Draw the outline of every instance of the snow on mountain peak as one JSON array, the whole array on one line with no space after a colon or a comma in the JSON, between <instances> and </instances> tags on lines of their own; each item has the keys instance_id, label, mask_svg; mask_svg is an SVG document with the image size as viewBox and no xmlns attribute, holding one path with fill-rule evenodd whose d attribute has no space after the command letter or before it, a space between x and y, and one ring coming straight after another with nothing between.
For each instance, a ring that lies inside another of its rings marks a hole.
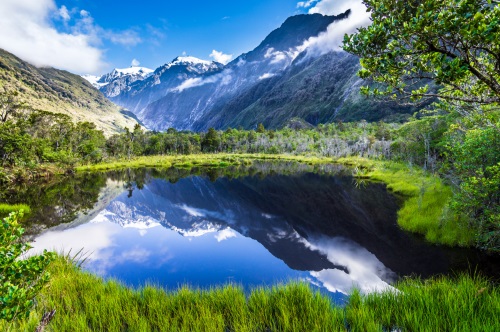
<instances>
[{"instance_id":1,"label":"snow on mountain peak","mask_svg":"<svg viewBox=\"0 0 500 332\"><path fill-rule=\"evenodd\" d=\"M122 69L115 68L112 73L112 76L116 76L135 75L139 75L145 78L150 75L155 71L153 70L148 68L142 67L135 67L131 67Z\"/></svg>"},{"instance_id":2,"label":"snow on mountain peak","mask_svg":"<svg viewBox=\"0 0 500 332\"><path fill-rule=\"evenodd\" d=\"M195 64L208 65L212 65L212 61L204 60L191 56L179 56L173 60L171 64Z\"/></svg>"}]
</instances>

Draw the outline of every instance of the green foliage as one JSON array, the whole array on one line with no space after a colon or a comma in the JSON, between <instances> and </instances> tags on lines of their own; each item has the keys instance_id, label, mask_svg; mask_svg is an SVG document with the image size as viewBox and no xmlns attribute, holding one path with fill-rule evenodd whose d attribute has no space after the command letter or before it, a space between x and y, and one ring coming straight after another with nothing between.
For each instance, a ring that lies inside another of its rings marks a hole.
<instances>
[{"instance_id":1,"label":"green foliage","mask_svg":"<svg viewBox=\"0 0 500 332\"><path fill-rule=\"evenodd\" d=\"M500 102L500 30L500 5L499 1L481 0L434 0L412 1L368 0L364 2L371 13L372 24L368 27L359 29L359 33L344 37L344 50L361 57L362 69L359 73L360 77L387 84L387 89L364 87L363 92L372 95L386 95L396 98L403 97L413 101L437 95L430 91L429 81L433 81L442 87L437 96L445 100L469 103L473 102L489 104Z\"/></svg>"},{"instance_id":2,"label":"green foliage","mask_svg":"<svg viewBox=\"0 0 500 332\"><path fill-rule=\"evenodd\" d=\"M265 128L263 124L261 123L259 123L257 127L257 133L265 133Z\"/></svg>"},{"instance_id":3,"label":"green foliage","mask_svg":"<svg viewBox=\"0 0 500 332\"><path fill-rule=\"evenodd\" d=\"M466 132L461 142L451 141L450 150L453 170L460 182L460 191L453 197L452 207L467 218L472 228L476 231L478 246L495 251L500 251L500 127L496 125L487 128L473 129Z\"/></svg>"},{"instance_id":4,"label":"green foliage","mask_svg":"<svg viewBox=\"0 0 500 332\"><path fill-rule=\"evenodd\" d=\"M52 273L51 287L43 290L43 299L27 320L16 323L15 329L21 331L32 331L39 321L44 310L54 308L58 311L49 328L55 331L189 331L386 331L400 329L406 331L495 331L500 323L500 318L497 314L500 309L500 290L482 278L466 276L454 278L440 278L424 281L413 279L406 279L395 285L395 289L366 295L355 292L350 295L345 308L333 305L329 297L314 291L307 284L291 283L270 288L256 288L246 295L241 287L233 285L207 290L200 290L184 287L169 291L150 285L137 290L127 288L114 281L105 281L89 273L80 270L61 256L49 267ZM0 330L7 325L0 322Z\"/></svg>"},{"instance_id":5,"label":"green foliage","mask_svg":"<svg viewBox=\"0 0 500 332\"><path fill-rule=\"evenodd\" d=\"M498 287L491 284L482 278L462 275L452 279L443 277L428 280L410 279L404 279L395 286L397 290L370 294L364 296L358 293L352 294L346 307L346 315L352 331L492 331L497 331L500 324L500 317L497 313L500 308L500 291Z\"/></svg>"},{"instance_id":6,"label":"green foliage","mask_svg":"<svg viewBox=\"0 0 500 332\"><path fill-rule=\"evenodd\" d=\"M383 182L387 184L388 189L405 199L401 208L398 212L398 224L405 230L421 234L430 242L452 246L469 246L473 244L474 231L455 214L448 210L447 206L452 196L451 188L443 183L439 177L426 172L419 168L412 168L400 163L393 162L373 161L357 158L340 158L338 162L354 166L360 169L354 176Z\"/></svg>"},{"instance_id":7,"label":"green foliage","mask_svg":"<svg viewBox=\"0 0 500 332\"><path fill-rule=\"evenodd\" d=\"M220 142L219 133L213 128L209 128L209 129L201 141L201 150L204 152L215 152L219 151Z\"/></svg>"},{"instance_id":8,"label":"green foliage","mask_svg":"<svg viewBox=\"0 0 500 332\"><path fill-rule=\"evenodd\" d=\"M54 258L54 254L45 251L42 255L31 256L27 258L22 257L31 247L26 243L21 240L24 230L18 223L18 219L22 216L22 211L18 213L12 213L7 217L2 220L0 227L0 319L11 321L17 318L27 318L34 303L34 299L49 279L49 275L46 271L49 264Z\"/></svg>"},{"instance_id":9,"label":"green foliage","mask_svg":"<svg viewBox=\"0 0 500 332\"><path fill-rule=\"evenodd\" d=\"M19 211L22 210L25 214L29 214L31 211L31 207L25 204L10 204L0 203L0 217L6 216L13 212Z\"/></svg>"}]
</instances>

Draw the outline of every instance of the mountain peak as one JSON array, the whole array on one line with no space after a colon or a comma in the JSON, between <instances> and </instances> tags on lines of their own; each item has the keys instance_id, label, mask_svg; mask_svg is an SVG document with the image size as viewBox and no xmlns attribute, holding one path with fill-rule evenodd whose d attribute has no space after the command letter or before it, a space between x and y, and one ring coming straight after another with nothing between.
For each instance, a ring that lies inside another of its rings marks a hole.
<instances>
[{"instance_id":1,"label":"mountain peak","mask_svg":"<svg viewBox=\"0 0 500 332\"><path fill-rule=\"evenodd\" d=\"M208 65L212 65L212 61L204 60L191 56L177 56L171 63L172 65L177 64L195 64Z\"/></svg>"}]
</instances>

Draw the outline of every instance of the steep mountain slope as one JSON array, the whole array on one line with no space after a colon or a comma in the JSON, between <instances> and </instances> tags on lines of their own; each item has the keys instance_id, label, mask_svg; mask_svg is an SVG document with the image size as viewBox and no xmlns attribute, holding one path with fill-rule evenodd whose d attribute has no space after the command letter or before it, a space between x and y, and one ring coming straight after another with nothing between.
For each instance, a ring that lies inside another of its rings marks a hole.
<instances>
[{"instance_id":1,"label":"steep mountain slope","mask_svg":"<svg viewBox=\"0 0 500 332\"><path fill-rule=\"evenodd\" d=\"M145 79L121 84L119 89L111 91L108 86L100 88L110 99L133 112L148 128L161 131L173 127L178 129L205 130L210 127L221 129L233 127L255 128L260 121L268 128L278 128L287 124L291 119L298 118L312 125L336 121L364 120L373 121L384 120L397 121L404 119L418 109L368 100L360 95L359 88L364 82L355 75L359 69L359 59L347 53L340 51L318 54L304 47L304 42L324 32L333 23L340 25L351 14L349 10L338 16L308 15L299 15L288 18L280 27L272 32L253 50L240 56L225 66L218 64L211 67L206 62L204 70L190 70L189 62L177 60L157 69L153 75Z\"/></svg>"},{"instance_id":2,"label":"steep mountain slope","mask_svg":"<svg viewBox=\"0 0 500 332\"><path fill-rule=\"evenodd\" d=\"M38 68L29 64L10 53L0 49L0 90L18 91L21 99L34 108L52 112L66 114L76 121L90 121L95 123L98 128L109 134L119 131L124 127L133 127L137 122L133 115L114 104L107 99L88 82L79 76L68 72L51 68Z\"/></svg>"},{"instance_id":3,"label":"steep mountain slope","mask_svg":"<svg viewBox=\"0 0 500 332\"><path fill-rule=\"evenodd\" d=\"M286 20L281 27L275 30L257 47L253 51L243 54L227 65L219 72L205 74L196 78L198 80L196 85L182 89L173 89L162 98L148 105L143 109L135 111L139 118L151 129L164 130L171 126L181 129L206 129L206 119L214 116L232 100L245 93L253 87L268 79L278 75L291 66L294 61L300 53L300 48L307 39L325 31L330 24L336 21L340 21L348 17L350 11L337 16L324 16L319 14L309 15L297 15ZM224 128L224 123L215 123L216 128ZM239 113L243 108L237 107L232 113ZM247 125L240 122L236 125Z\"/></svg>"},{"instance_id":4,"label":"steep mountain slope","mask_svg":"<svg viewBox=\"0 0 500 332\"><path fill-rule=\"evenodd\" d=\"M124 107L137 114L145 107L149 104L163 97L184 82L204 74L216 73L222 70L223 65L219 63L201 60L194 57L186 56L188 57L177 57L172 62L165 64L158 68L153 72L146 75L138 75L134 73L130 73L123 75L115 75L116 70L97 79L97 86L104 95L114 102Z\"/></svg>"}]
</instances>

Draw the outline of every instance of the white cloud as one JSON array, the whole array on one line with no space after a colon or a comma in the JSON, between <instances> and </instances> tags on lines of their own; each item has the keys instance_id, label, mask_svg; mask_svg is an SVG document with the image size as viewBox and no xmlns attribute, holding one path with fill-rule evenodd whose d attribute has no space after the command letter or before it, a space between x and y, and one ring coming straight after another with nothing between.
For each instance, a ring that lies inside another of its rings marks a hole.
<instances>
[{"instance_id":1,"label":"white cloud","mask_svg":"<svg viewBox=\"0 0 500 332\"><path fill-rule=\"evenodd\" d=\"M49 66L81 74L86 73L99 74L106 66L104 59L104 52L101 48L103 39L113 43L128 46L136 45L142 41L136 31L130 30L117 32L104 29L96 24L88 11L84 10L77 11L71 10L64 6L58 8L53 0L0 0L0 47L39 67ZM65 28L58 30L51 20L63 20ZM67 26L70 21L75 23L71 26Z\"/></svg>"},{"instance_id":2,"label":"white cloud","mask_svg":"<svg viewBox=\"0 0 500 332\"><path fill-rule=\"evenodd\" d=\"M319 1L320 0L310 0L306 1L302 1L297 3L297 8L308 8L310 7Z\"/></svg>"},{"instance_id":3,"label":"white cloud","mask_svg":"<svg viewBox=\"0 0 500 332\"><path fill-rule=\"evenodd\" d=\"M131 66L136 67L140 65L140 62L136 59L134 58L131 63Z\"/></svg>"},{"instance_id":4,"label":"white cloud","mask_svg":"<svg viewBox=\"0 0 500 332\"><path fill-rule=\"evenodd\" d=\"M74 34L83 34L88 36L94 44L101 44L103 39L108 40L112 43L128 47L134 46L142 42L142 40L136 31L132 30L115 31L104 29L95 23L93 18L89 12L85 10L80 10L80 18L72 29Z\"/></svg>"},{"instance_id":5,"label":"white cloud","mask_svg":"<svg viewBox=\"0 0 500 332\"><path fill-rule=\"evenodd\" d=\"M216 238L218 242L221 242L230 238L232 238L237 237L237 233L233 230L229 228L227 228L223 230L218 232L214 237Z\"/></svg>"},{"instance_id":6,"label":"white cloud","mask_svg":"<svg viewBox=\"0 0 500 332\"><path fill-rule=\"evenodd\" d=\"M351 10L350 16L344 20L332 23L325 32L316 37L312 37L304 43L300 49L303 50L307 48L310 52L323 54L332 51L339 51L345 34L355 33L357 29L371 24L370 13L366 13L366 7L361 0L323 0L318 2L315 6L309 9L309 14L318 13L328 15L337 15L343 13L349 9Z\"/></svg>"},{"instance_id":7,"label":"white cloud","mask_svg":"<svg viewBox=\"0 0 500 332\"><path fill-rule=\"evenodd\" d=\"M53 0L1 0L0 5L0 47L37 66L51 66L80 73L95 73L104 68L103 51L91 45L91 38L85 34L77 33L61 33L55 29L49 19L57 14L64 19L69 16L69 12L57 8Z\"/></svg>"},{"instance_id":8,"label":"white cloud","mask_svg":"<svg viewBox=\"0 0 500 332\"><path fill-rule=\"evenodd\" d=\"M63 5L59 10L59 14L61 18L65 21L69 21L71 17L70 16L69 12L66 6Z\"/></svg>"},{"instance_id":9,"label":"white cloud","mask_svg":"<svg viewBox=\"0 0 500 332\"><path fill-rule=\"evenodd\" d=\"M221 85L227 85L231 82L232 78L231 73L233 72L230 70L225 70L218 74L206 77L199 77L187 79L178 86L170 90L172 92L181 92L188 89L212 83L221 82Z\"/></svg>"},{"instance_id":10,"label":"white cloud","mask_svg":"<svg viewBox=\"0 0 500 332\"><path fill-rule=\"evenodd\" d=\"M276 75L272 73L266 73L262 75L257 79L262 80L267 79L272 77ZM267 215L263 215L264 217L269 219L272 218L271 216Z\"/></svg>"},{"instance_id":11,"label":"white cloud","mask_svg":"<svg viewBox=\"0 0 500 332\"><path fill-rule=\"evenodd\" d=\"M233 57L233 55L231 54L225 54L221 52L215 50L214 49L210 55L210 57L214 59L214 61L221 63L225 65L231 61Z\"/></svg>"}]
</instances>

